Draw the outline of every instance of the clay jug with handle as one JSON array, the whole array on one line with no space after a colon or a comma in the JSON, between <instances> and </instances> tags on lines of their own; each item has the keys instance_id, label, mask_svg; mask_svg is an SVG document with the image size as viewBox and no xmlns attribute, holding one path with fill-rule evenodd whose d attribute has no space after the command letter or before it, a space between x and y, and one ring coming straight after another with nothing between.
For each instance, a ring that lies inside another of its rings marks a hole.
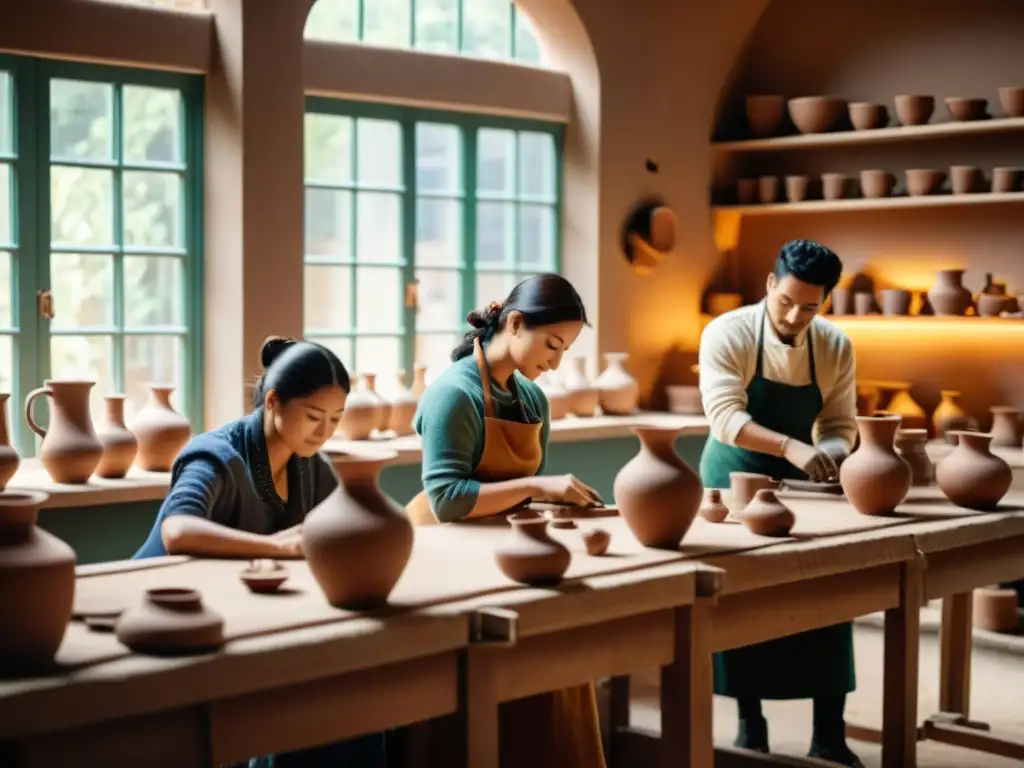
<instances>
[{"instance_id":1,"label":"clay jug with handle","mask_svg":"<svg viewBox=\"0 0 1024 768\"><path fill-rule=\"evenodd\" d=\"M75 484L85 484L97 467L103 455L103 447L96 433L90 414L89 394L96 382L84 380L58 380L44 380L44 386L29 393L25 402L25 416L30 428L42 438L39 456L41 463L53 480L58 483ZM48 428L40 427L33 417L31 408L37 398L44 395L50 399L50 422Z\"/></svg>"}]
</instances>

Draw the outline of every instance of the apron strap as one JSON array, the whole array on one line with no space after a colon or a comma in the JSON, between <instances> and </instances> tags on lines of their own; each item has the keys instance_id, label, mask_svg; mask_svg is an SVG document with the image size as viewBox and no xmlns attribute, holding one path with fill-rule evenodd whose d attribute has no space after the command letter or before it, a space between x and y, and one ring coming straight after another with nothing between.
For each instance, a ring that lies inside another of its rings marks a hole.
<instances>
[{"instance_id":1,"label":"apron strap","mask_svg":"<svg viewBox=\"0 0 1024 768\"><path fill-rule=\"evenodd\" d=\"M757 354L754 378L763 378L763 330L766 319L766 304L763 309L762 319L757 334ZM817 385L816 370L813 347L813 322L806 328L808 349L809 374L811 383Z\"/></svg>"},{"instance_id":2,"label":"apron strap","mask_svg":"<svg viewBox=\"0 0 1024 768\"><path fill-rule=\"evenodd\" d=\"M817 386L818 384L816 375L816 371L813 347L813 319L807 330L807 338L808 350L809 368L810 382Z\"/></svg>"},{"instance_id":3,"label":"apron strap","mask_svg":"<svg viewBox=\"0 0 1024 768\"><path fill-rule=\"evenodd\" d=\"M474 339L474 354L481 380L484 405L484 413L486 418L494 418L491 385L491 378L479 337Z\"/></svg>"},{"instance_id":4,"label":"apron strap","mask_svg":"<svg viewBox=\"0 0 1024 768\"><path fill-rule=\"evenodd\" d=\"M763 378L762 372L763 370L763 330L766 318L766 303L762 308L763 313L757 334L757 352L754 379Z\"/></svg>"}]
</instances>

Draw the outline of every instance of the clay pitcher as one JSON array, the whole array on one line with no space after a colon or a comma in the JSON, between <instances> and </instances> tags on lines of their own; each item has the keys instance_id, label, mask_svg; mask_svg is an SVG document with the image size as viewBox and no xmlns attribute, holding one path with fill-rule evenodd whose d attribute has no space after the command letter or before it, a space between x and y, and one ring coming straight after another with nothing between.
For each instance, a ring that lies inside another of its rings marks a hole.
<instances>
[{"instance_id":1,"label":"clay pitcher","mask_svg":"<svg viewBox=\"0 0 1024 768\"><path fill-rule=\"evenodd\" d=\"M29 393L25 402L25 415L30 428L42 438L39 456L42 464L55 483L85 484L101 460L103 449L94 428L90 413L89 394L96 382L81 380L45 380L44 386ZM44 395L51 399L49 428L45 429L39 426L32 416L32 405L37 398Z\"/></svg>"},{"instance_id":2,"label":"clay pitcher","mask_svg":"<svg viewBox=\"0 0 1024 768\"><path fill-rule=\"evenodd\" d=\"M538 586L557 584L569 566L571 559L569 549L551 537L548 531L549 519L539 516L512 514L507 518L513 532L496 548L495 559L500 569L511 580L529 585Z\"/></svg>"},{"instance_id":3,"label":"clay pitcher","mask_svg":"<svg viewBox=\"0 0 1024 768\"><path fill-rule=\"evenodd\" d=\"M130 428L137 438L138 446L136 461L139 467L147 471L166 472L170 470L175 459L191 438L191 427L188 419L176 411L169 400L175 387L169 385L149 384L150 394L142 409L135 415Z\"/></svg>"},{"instance_id":4,"label":"clay pitcher","mask_svg":"<svg viewBox=\"0 0 1024 768\"><path fill-rule=\"evenodd\" d=\"M991 434L966 431L957 431L957 447L936 465L935 474L937 484L949 500L960 507L981 511L993 510L1007 493L1012 483L1013 475L1011 468L1003 459L990 452Z\"/></svg>"},{"instance_id":5,"label":"clay pitcher","mask_svg":"<svg viewBox=\"0 0 1024 768\"><path fill-rule=\"evenodd\" d=\"M569 411L573 414L580 417L588 417L593 416L599 404L599 392L595 385L588 380L585 371L585 358L579 357L571 359L562 374L562 383L568 395Z\"/></svg>"},{"instance_id":6,"label":"clay pitcher","mask_svg":"<svg viewBox=\"0 0 1024 768\"><path fill-rule=\"evenodd\" d=\"M394 387L390 399L391 408L386 429L391 431L397 436L402 436L414 434L412 423L417 409L418 399L411 389L405 386L405 371L397 371Z\"/></svg>"},{"instance_id":7,"label":"clay pitcher","mask_svg":"<svg viewBox=\"0 0 1024 768\"><path fill-rule=\"evenodd\" d=\"M607 366L597 379L595 383L599 393L599 402L602 412L607 415L626 415L636 411L639 393L637 381L629 374L624 365L628 355L624 353L609 353L605 355Z\"/></svg>"},{"instance_id":8,"label":"clay pitcher","mask_svg":"<svg viewBox=\"0 0 1024 768\"><path fill-rule=\"evenodd\" d=\"M906 429L901 427L897 431L894 443L896 449L911 468L912 480L912 486L924 487L931 486L934 480L934 466L927 454L926 449L928 438L927 429L919 428Z\"/></svg>"},{"instance_id":9,"label":"clay pitcher","mask_svg":"<svg viewBox=\"0 0 1024 768\"><path fill-rule=\"evenodd\" d=\"M911 485L912 476L911 467L895 450L895 438L902 419L898 416L887 414L874 416L856 416L860 439L859 446L840 466L840 482L848 500L858 512L867 515L890 515L906 496Z\"/></svg>"},{"instance_id":10,"label":"clay pitcher","mask_svg":"<svg viewBox=\"0 0 1024 768\"><path fill-rule=\"evenodd\" d=\"M993 437L991 447L1022 448L1021 414L1018 409L1008 406L993 406L990 410L993 416L992 427L990 431Z\"/></svg>"},{"instance_id":11,"label":"clay pitcher","mask_svg":"<svg viewBox=\"0 0 1024 768\"><path fill-rule=\"evenodd\" d=\"M20 674L46 670L52 663L71 617L75 588L75 551L64 542L36 525L39 507L47 498L47 494L31 491L0 493L0 628L0 671Z\"/></svg>"},{"instance_id":12,"label":"clay pitcher","mask_svg":"<svg viewBox=\"0 0 1024 768\"><path fill-rule=\"evenodd\" d=\"M102 457L95 474L100 477L110 479L118 479L124 477L134 461L138 448L137 440L133 433L126 428L124 418L124 408L125 396L119 394L105 396L106 412L106 419L97 429L97 434L104 449Z\"/></svg>"},{"instance_id":13,"label":"clay pitcher","mask_svg":"<svg viewBox=\"0 0 1024 768\"><path fill-rule=\"evenodd\" d=\"M16 451L10 444L7 416L7 405L10 395L6 393L0 393L0 491L4 490L8 482L16 472L20 464L20 459Z\"/></svg>"},{"instance_id":14,"label":"clay pitcher","mask_svg":"<svg viewBox=\"0 0 1024 768\"><path fill-rule=\"evenodd\" d=\"M332 462L340 480L340 486L306 516L301 530L302 548L311 571L329 603L350 610L366 610L383 606L403 572L412 552L413 530L403 508L381 490L378 482L379 472L398 455L391 452L374 455L338 454L332 456Z\"/></svg>"},{"instance_id":15,"label":"clay pitcher","mask_svg":"<svg viewBox=\"0 0 1024 768\"><path fill-rule=\"evenodd\" d=\"M703 488L699 478L675 451L674 444L680 430L675 427L652 427L632 428L640 440L641 447L637 455L623 466L614 480L613 492L620 514L633 534L642 545L653 548L676 549L688 530L702 502Z\"/></svg>"}]
</instances>

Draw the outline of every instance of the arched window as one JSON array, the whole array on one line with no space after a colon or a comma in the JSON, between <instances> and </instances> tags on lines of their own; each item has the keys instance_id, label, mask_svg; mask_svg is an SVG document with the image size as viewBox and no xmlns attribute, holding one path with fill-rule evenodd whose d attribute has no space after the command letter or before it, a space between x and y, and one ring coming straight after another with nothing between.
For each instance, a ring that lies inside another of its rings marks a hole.
<instances>
[{"instance_id":1,"label":"arched window","mask_svg":"<svg viewBox=\"0 0 1024 768\"><path fill-rule=\"evenodd\" d=\"M530 64L541 64L540 48L529 22L510 0L318 0L311 10L305 29L305 38L330 42L362 43L387 47L410 48L424 51L493 59L514 60Z\"/></svg>"}]
</instances>

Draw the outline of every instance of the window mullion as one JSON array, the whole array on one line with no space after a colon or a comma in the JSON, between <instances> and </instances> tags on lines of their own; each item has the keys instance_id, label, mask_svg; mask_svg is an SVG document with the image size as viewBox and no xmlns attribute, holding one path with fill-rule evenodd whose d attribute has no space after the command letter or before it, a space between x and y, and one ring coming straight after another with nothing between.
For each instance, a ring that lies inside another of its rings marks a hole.
<instances>
[{"instance_id":1,"label":"window mullion","mask_svg":"<svg viewBox=\"0 0 1024 768\"><path fill-rule=\"evenodd\" d=\"M401 121L402 159L402 174L404 190L402 194L402 223L401 246L404 263L400 302L403 309L402 327L403 331L400 366L411 376L416 356L418 299L409 306L405 300L405 288L416 281L417 190L417 122L413 113L407 113Z\"/></svg>"},{"instance_id":2,"label":"window mullion","mask_svg":"<svg viewBox=\"0 0 1024 768\"><path fill-rule=\"evenodd\" d=\"M349 284L349 328L354 331L358 331L356 324L358 315L356 306L357 298L357 284L360 259L360 255L357 251L359 226L358 217L358 197L359 193L356 189L359 183L358 152L359 118L352 116L351 121L351 133L349 166L353 184L353 189L350 196L350 209L349 246L352 262ZM357 348L358 334L353 334L351 345L351 374L356 375L359 371L357 356ZM362 23L362 0L360 0L360 26Z\"/></svg>"},{"instance_id":3,"label":"window mullion","mask_svg":"<svg viewBox=\"0 0 1024 768\"><path fill-rule=\"evenodd\" d=\"M123 153L125 124L125 113L123 105L124 90L123 83L114 83L112 128L113 154L115 165L112 175L114 251L112 255L113 261L113 325L122 334L112 339L112 370L114 386L122 393L127 394L125 373L126 339L123 333L125 329L124 296L124 224L125 220L124 203L124 188Z\"/></svg>"},{"instance_id":4,"label":"window mullion","mask_svg":"<svg viewBox=\"0 0 1024 768\"><path fill-rule=\"evenodd\" d=\"M476 265L478 256L476 248L477 239L477 164L478 128L473 122L466 120L461 122L461 168L464 197L460 251L460 258L464 266L461 283L462 306L459 319L464 318L476 305Z\"/></svg>"}]
</instances>

